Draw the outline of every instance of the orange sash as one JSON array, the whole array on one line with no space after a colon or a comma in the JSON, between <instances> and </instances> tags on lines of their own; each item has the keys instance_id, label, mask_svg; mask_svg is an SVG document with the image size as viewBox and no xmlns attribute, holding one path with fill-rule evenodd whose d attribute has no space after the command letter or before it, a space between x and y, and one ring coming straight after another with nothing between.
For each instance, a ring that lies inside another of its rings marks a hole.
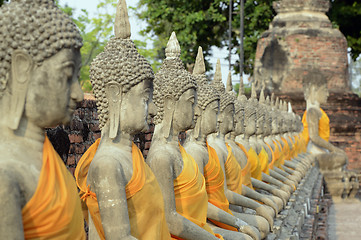
<instances>
[{"instance_id":1,"label":"orange sash","mask_svg":"<svg viewBox=\"0 0 361 240\"><path fill-rule=\"evenodd\" d=\"M264 148L263 146L262 149L260 153L258 155L260 161L261 167L261 171L267 174L268 176L269 174L269 167L268 158L268 154Z\"/></svg>"},{"instance_id":2,"label":"orange sash","mask_svg":"<svg viewBox=\"0 0 361 240\"><path fill-rule=\"evenodd\" d=\"M236 143L241 149L245 154L247 158L247 163L245 167L241 170L242 180L242 184L252 189L254 189L251 181L251 164L249 158L248 153L244 146L242 144L238 143Z\"/></svg>"},{"instance_id":3,"label":"orange sash","mask_svg":"<svg viewBox=\"0 0 361 240\"><path fill-rule=\"evenodd\" d=\"M224 190L224 174L219 161L216 151L211 147L207 144L209 158L208 162L204 169L204 176L206 183L206 189L208 197L208 202L209 202L232 215L233 215L229 208L229 204L228 200L225 195ZM237 229L226 224L214 220L208 219L216 225L222 228L234 231L237 231Z\"/></svg>"},{"instance_id":4,"label":"orange sash","mask_svg":"<svg viewBox=\"0 0 361 240\"><path fill-rule=\"evenodd\" d=\"M251 175L252 177L261 181L262 181L262 172L260 163L259 158L255 150L251 147L248 152L248 160L250 161L251 165Z\"/></svg>"},{"instance_id":5,"label":"orange sash","mask_svg":"<svg viewBox=\"0 0 361 240\"><path fill-rule=\"evenodd\" d=\"M24 234L25 239L58 239L62 240L71 239L85 239L84 223L82 218L81 205L74 179L63 163L61 159L54 149L47 137L45 137L43 149L43 158L42 167L36 191L32 197L22 209L22 214Z\"/></svg>"},{"instance_id":6,"label":"orange sash","mask_svg":"<svg viewBox=\"0 0 361 240\"><path fill-rule=\"evenodd\" d=\"M133 142L132 147L133 173L132 177L126 186L125 191L126 191L129 220L131 231L131 235L139 239L147 240L150 239L171 239L165 218L164 211L164 202L160 188L152 171L144 161L143 156L137 146ZM100 238L105 240L105 237L101 220L97 199L95 193L91 192L90 187L86 185L88 171L97 149L99 145L100 139L98 139L87 151L80 160L76 169L75 174L78 186L80 189L80 195L85 202L88 208L93 221Z\"/></svg>"},{"instance_id":7,"label":"orange sash","mask_svg":"<svg viewBox=\"0 0 361 240\"><path fill-rule=\"evenodd\" d=\"M176 207L177 212L181 215L199 226L209 232L213 234L220 239L223 239L223 237L219 235L214 233L206 221L207 219L208 198L207 196L205 180L203 176L200 172L197 164L191 156L187 153L183 147L179 143L179 148L182 156L183 162L183 169L181 173L174 181L174 188ZM180 238L172 235L173 238L178 239L182 239Z\"/></svg>"},{"instance_id":8,"label":"orange sash","mask_svg":"<svg viewBox=\"0 0 361 240\"><path fill-rule=\"evenodd\" d=\"M239 194L242 194L242 184L241 167L236 160L236 159L232 151L232 149L227 143L227 147L228 153L227 160L225 164L225 171L226 175L227 187L230 190Z\"/></svg>"},{"instance_id":9,"label":"orange sash","mask_svg":"<svg viewBox=\"0 0 361 240\"><path fill-rule=\"evenodd\" d=\"M320 108L322 115L320 119L319 118L318 129L319 136L323 139L328 142L329 141L330 133L329 118L322 108ZM304 127L303 134L306 141L308 144L309 138L308 126L307 121L307 110L306 110L303 116L302 120Z\"/></svg>"},{"instance_id":10,"label":"orange sash","mask_svg":"<svg viewBox=\"0 0 361 240\"><path fill-rule=\"evenodd\" d=\"M273 143L275 147L274 151L272 148L272 147L267 144L271 150L272 152L272 161L269 165L269 169L274 169L274 166L276 166L278 162L280 155L280 153L278 145L275 141L276 140L272 140Z\"/></svg>"}]
</instances>

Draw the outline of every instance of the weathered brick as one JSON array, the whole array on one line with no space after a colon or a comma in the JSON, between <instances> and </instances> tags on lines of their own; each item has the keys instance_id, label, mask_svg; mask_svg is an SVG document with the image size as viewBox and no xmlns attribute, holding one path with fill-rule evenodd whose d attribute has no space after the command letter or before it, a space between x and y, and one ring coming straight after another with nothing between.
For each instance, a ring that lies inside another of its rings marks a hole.
<instances>
[{"instance_id":1,"label":"weathered brick","mask_svg":"<svg viewBox=\"0 0 361 240\"><path fill-rule=\"evenodd\" d=\"M70 134L69 137L70 142L73 143L79 143L83 142L83 136L79 134Z\"/></svg>"}]
</instances>

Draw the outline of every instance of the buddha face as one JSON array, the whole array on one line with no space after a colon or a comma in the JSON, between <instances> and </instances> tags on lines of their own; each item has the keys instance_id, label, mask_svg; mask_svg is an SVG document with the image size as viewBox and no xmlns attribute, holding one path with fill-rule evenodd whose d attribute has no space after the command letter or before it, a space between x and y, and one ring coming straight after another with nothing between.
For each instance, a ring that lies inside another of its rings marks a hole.
<instances>
[{"instance_id":1,"label":"buddha face","mask_svg":"<svg viewBox=\"0 0 361 240\"><path fill-rule=\"evenodd\" d=\"M132 135L140 132L144 132L149 129L148 120L148 108L150 104L154 104L151 102L153 90L153 82L150 80L146 80L139 83L130 89L124 96L122 100L121 109L121 131L126 132Z\"/></svg>"},{"instance_id":2,"label":"buddha face","mask_svg":"<svg viewBox=\"0 0 361 240\"><path fill-rule=\"evenodd\" d=\"M238 111L235 115L235 135L237 136L244 133L245 132L244 115L244 110L242 110Z\"/></svg>"},{"instance_id":3,"label":"buddha face","mask_svg":"<svg viewBox=\"0 0 361 240\"><path fill-rule=\"evenodd\" d=\"M256 130L256 112L253 112L249 117L245 119L245 133L250 136L254 134Z\"/></svg>"},{"instance_id":4,"label":"buddha face","mask_svg":"<svg viewBox=\"0 0 361 240\"><path fill-rule=\"evenodd\" d=\"M308 94L307 99L311 101L313 103L318 102L319 104L323 104L327 102L327 99L329 95L327 84L324 84L320 86L311 85L308 91Z\"/></svg>"},{"instance_id":5,"label":"buddha face","mask_svg":"<svg viewBox=\"0 0 361 240\"><path fill-rule=\"evenodd\" d=\"M186 91L181 95L179 99L175 104L175 108L173 118L173 129L175 129L178 131L185 131L194 127L195 124L194 117L195 119L194 110L196 103L196 89L192 88Z\"/></svg>"},{"instance_id":6,"label":"buddha face","mask_svg":"<svg viewBox=\"0 0 361 240\"><path fill-rule=\"evenodd\" d=\"M79 50L69 49L63 49L51 57L43 61L41 65L35 65L31 71L25 106L25 115L29 121L42 128L55 126L59 124L66 124L70 122L73 113L76 108L76 103L83 99L83 93L80 87L78 80L79 71L81 66L81 56Z\"/></svg>"},{"instance_id":7,"label":"buddha face","mask_svg":"<svg viewBox=\"0 0 361 240\"><path fill-rule=\"evenodd\" d=\"M217 131L217 127L219 107L219 100L215 100L207 105L205 110L202 113L202 117L201 121L202 131L204 135L208 135Z\"/></svg>"},{"instance_id":8,"label":"buddha face","mask_svg":"<svg viewBox=\"0 0 361 240\"><path fill-rule=\"evenodd\" d=\"M226 106L226 107L220 114L220 122L219 129L220 133L225 134L226 134L232 131L234 127L234 105L232 104L230 104Z\"/></svg>"}]
</instances>

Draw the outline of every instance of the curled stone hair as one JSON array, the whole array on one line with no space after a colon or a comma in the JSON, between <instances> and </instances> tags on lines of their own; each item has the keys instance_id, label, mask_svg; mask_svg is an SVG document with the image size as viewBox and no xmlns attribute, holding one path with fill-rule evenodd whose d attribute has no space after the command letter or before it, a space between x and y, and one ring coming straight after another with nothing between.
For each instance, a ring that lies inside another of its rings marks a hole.
<instances>
[{"instance_id":1,"label":"curled stone hair","mask_svg":"<svg viewBox=\"0 0 361 240\"><path fill-rule=\"evenodd\" d=\"M202 49L203 48L199 47L193 72L193 76L194 76L197 82L198 87L197 90L197 105L203 110L205 110L208 104L216 100L220 100L220 97L218 93L213 87L209 85L207 79L205 75L205 67L203 54Z\"/></svg>"},{"instance_id":2,"label":"curled stone hair","mask_svg":"<svg viewBox=\"0 0 361 240\"><path fill-rule=\"evenodd\" d=\"M100 53L93 61L90 68L90 79L93 87L93 91L97 101L97 107L100 124L100 128L103 128L108 119L108 101L105 95L105 85L110 82L114 81L120 84L122 88L122 92L125 93L129 91L132 87L145 80L154 80L154 74L151 66L145 58L139 54L133 42L129 39L123 39L114 37L110 40L104 49L104 52Z\"/></svg>"},{"instance_id":3,"label":"curled stone hair","mask_svg":"<svg viewBox=\"0 0 361 240\"><path fill-rule=\"evenodd\" d=\"M221 70L220 60L218 59L216 67L216 70L213 82L212 82L211 86L219 93L220 97L220 111L222 111L230 104L234 104L234 102L235 98L225 91L226 90L224 85L222 81L222 77Z\"/></svg>"},{"instance_id":4,"label":"curled stone hair","mask_svg":"<svg viewBox=\"0 0 361 240\"><path fill-rule=\"evenodd\" d=\"M197 89L197 84L195 78L189 72L185 70L184 66L180 58L180 48L179 43L174 32L173 32L168 42L166 50L166 58L163 62L161 67L155 76L154 83L153 100L158 109L157 114L154 118L155 124L159 124L163 120L164 110L164 103L166 98L170 98L177 101L184 92L192 88Z\"/></svg>"},{"instance_id":5,"label":"curled stone hair","mask_svg":"<svg viewBox=\"0 0 361 240\"><path fill-rule=\"evenodd\" d=\"M255 90L255 86L253 82L252 87L251 97L247 100L247 103L245 107L245 118L247 119L251 117L253 115L257 113L257 104L258 106L257 95Z\"/></svg>"},{"instance_id":6,"label":"curled stone hair","mask_svg":"<svg viewBox=\"0 0 361 240\"><path fill-rule=\"evenodd\" d=\"M82 45L82 39L76 26L68 16L56 6L53 0L13 0L8 4L4 4L0 9L0 37L1 41L0 46L0 98L7 87L8 78L11 66L11 59L12 55L15 50L22 50L29 54L36 64L40 64L46 59L54 55L62 49L67 48L72 48L79 49Z\"/></svg>"},{"instance_id":7,"label":"curled stone hair","mask_svg":"<svg viewBox=\"0 0 361 240\"><path fill-rule=\"evenodd\" d=\"M120 84L123 92L124 93L128 92L132 87L143 81L148 80L152 81L154 78L154 74L150 64L144 57L139 54L133 41L129 39L130 35L130 27L126 5L125 1L120 1L117 7L117 11L114 29L115 31L115 37L110 40L105 47L103 52L98 55L92 62L90 68L90 79L93 87L93 91L97 101L97 106L100 128L104 127L108 119L108 101L105 94L105 87L108 82L116 82Z\"/></svg>"}]
</instances>

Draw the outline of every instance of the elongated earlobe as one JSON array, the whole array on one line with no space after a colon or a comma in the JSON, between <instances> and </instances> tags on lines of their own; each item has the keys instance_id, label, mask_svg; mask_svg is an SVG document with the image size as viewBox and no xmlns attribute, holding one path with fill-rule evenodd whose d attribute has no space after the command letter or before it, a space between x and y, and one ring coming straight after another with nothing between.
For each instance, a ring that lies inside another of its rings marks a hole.
<instances>
[{"instance_id":1,"label":"elongated earlobe","mask_svg":"<svg viewBox=\"0 0 361 240\"><path fill-rule=\"evenodd\" d=\"M105 87L106 96L108 100L109 122L109 138L113 139L118 135L118 131L120 126L120 115L122 99L122 89L119 83L115 82L109 82Z\"/></svg>"},{"instance_id":2,"label":"elongated earlobe","mask_svg":"<svg viewBox=\"0 0 361 240\"><path fill-rule=\"evenodd\" d=\"M10 105L8 115L8 127L13 130L17 130L18 129L21 118L24 111L25 101L27 93L30 77L30 72L33 67L33 61L30 55L25 52L21 50L15 50L12 55L11 72L11 86L12 92L11 90Z\"/></svg>"},{"instance_id":3,"label":"elongated earlobe","mask_svg":"<svg viewBox=\"0 0 361 240\"><path fill-rule=\"evenodd\" d=\"M165 112L163 120L163 125L164 137L168 139L171 134L172 129L175 106L174 107L175 102L171 99L165 99L165 108L164 110Z\"/></svg>"},{"instance_id":4,"label":"elongated earlobe","mask_svg":"<svg viewBox=\"0 0 361 240\"><path fill-rule=\"evenodd\" d=\"M194 131L194 135L193 135L195 139L198 139L199 135L200 136L202 121L202 117L200 114L197 119L197 121L195 125Z\"/></svg>"}]
</instances>

